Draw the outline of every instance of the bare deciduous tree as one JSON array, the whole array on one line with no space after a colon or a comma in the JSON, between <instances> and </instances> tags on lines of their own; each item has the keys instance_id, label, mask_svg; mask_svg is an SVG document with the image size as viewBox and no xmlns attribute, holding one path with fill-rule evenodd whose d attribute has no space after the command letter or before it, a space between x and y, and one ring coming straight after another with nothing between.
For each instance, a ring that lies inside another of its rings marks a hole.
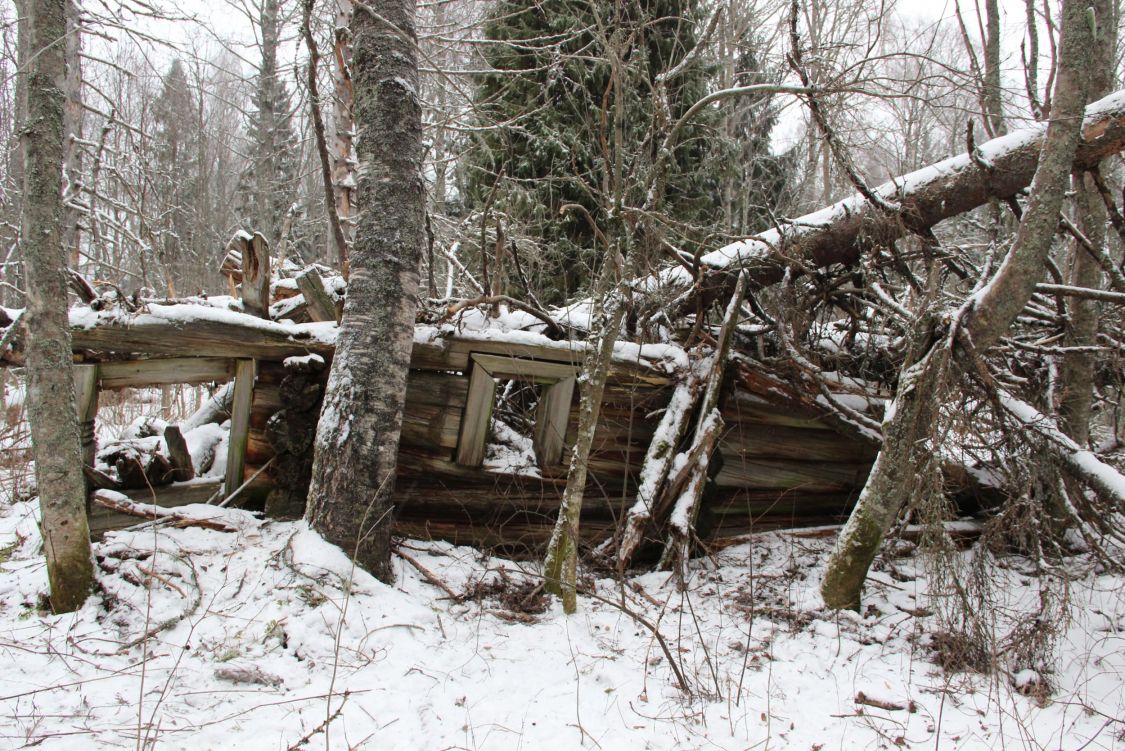
<instances>
[{"instance_id":1,"label":"bare deciduous tree","mask_svg":"<svg viewBox=\"0 0 1125 751\"><path fill-rule=\"evenodd\" d=\"M66 255L62 242L63 215L62 192L64 93L59 86L64 77L65 0L33 0L29 4L28 122L22 134L23 156L25 166L21 238L27 276L27 331L28 407L53 610L66 613L80 607L92 589L93 569L85 507L86 493L76 412L67 307Z\"/></svg>"}]
</instances>

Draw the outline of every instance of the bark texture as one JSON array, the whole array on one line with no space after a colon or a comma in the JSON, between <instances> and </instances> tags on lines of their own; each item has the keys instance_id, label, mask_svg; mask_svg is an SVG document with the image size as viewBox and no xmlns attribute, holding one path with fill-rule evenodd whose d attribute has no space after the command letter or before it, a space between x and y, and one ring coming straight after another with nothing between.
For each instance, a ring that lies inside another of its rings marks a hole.
<instances>
[{"instance_id":1,"label":"bark texture","mask_svg":"<svg viewBox=\"0 0 1125 751\"><path fill-rule=\"evenodd\" d=\"M1080 135L1082 114L1087 95L1088 67L1093 45L1092 31L1086 20L1086 5L1075 0L1064 1L1062 35L1052 115L1032 184L1029 202L1008 255L994 277L951 320L953 328L934 336L933 326L920 326L915 333L915 356L909 359L884 426L884 443L858 501L830 557L821 586L822 597L828 607L858 609L864 580L883 538L913 488L919 448L931 434L938 407L948 387L954 347L968 342L981 353L1001 338L1028 301L1044 271Z\"/></svg>"},{"instance_id":2,"label":"bark texture","mask_svg":"<svg viewBox=\"0 0 1125 751\"><path fill-rule=\"evenodd\" d=\"M1001 51L1001 26L998 0L985 0L985 10L987 28L984 43L984 86L982 100L989 134L993 137L1003 135L1005 131L1002 110L1002 90L1000 73Z\"/></svg>"},{"instance_id":3,"label":"bark texture","mask_svg":"<svg viewBox=\"0 0 1125 751\"><path fill-rule=\"evenodd\" d=\"M589 457L592 449L613 351L625 314L625 304L604 291L613 275L613 263L606 261L603 266L599 287L600 297L610 299L596 315L600 323L595 339L597 345L589 349L584 362L580 384L580 401L578 427L568 470L567 479L559 514L549 543L544 565L545 590L561 597L565 613L572 614L577 610L577 565L580 517L586 487Z\"/></svg>"},{"instance_id":4,"label":"bark texture","mask_svg":"<svg viewBox=\"0 0 1125 751\"><path fill-rule=\"evenodd\" d=\"M349 261L347 251L355 240L357 203L356 188L356 161L354 131L356 127L355 90L352 71L354 63L350 30L355 9L354 0L336 0L336 18L335 22L333 83L334 87L334 116L331 121L332 131L333 185L336 213L344 242L344 246L337 245L337 263L344 276L348 276Z\"/></svg>"},{"instance_id":5,"label":"bark texture","mask_svg":"<svg viewBox=\"0 0 1125 751\"><path fill-rule=\"evenodd\" d=\"M316 0L304 0L301 32L309 54L306 82L309 90L310 112L312 118L315 142L320 163L326 210L331 230L331 236L335 243L336 257L342 268L347 257L347 243L336 207L332 175L331 157L328 148L321 106L318 79L319 51L311 30L311 15L314 9Z\"/></svg>"},{"instance_id":6,"label":"bark texture","mask_svg":"<svg viewBox=\"0 0 1125 751\"><path fill-rule=\"evenodd\" d=\"M1088 441L1094 379L1094 356L1088 352L1070 350L1063 356L1059 373L1060 388L1059 412L1068 435L1082 446ZM1100 97L1110 93L1113 81L1114 53L1116 49L1117 0L1096 0L1091 4L1097 23L1097 33L1093 46L1089 98ZM1092 176L1076 172L1074 184L1078 226L1095 247L1106 247L1106 210ZM1068 302L1068 320L1064 340L1065 347L1080 347L1096 344L1099 304L1092 300L1073 299ZM1069 285L1087 288L1102 288L1103 275L1098 263L1076 240L1070 249Z\"/></svg>"},{"instance_id":7,"label":"bark texture","mask_svg":"<svg viewBox=\"0 0 1125 751\"><path fill-rule=\"evenodd\" d=\"M389 557L394 475L413 338L421 253L424 246L424 193L421 175L422 137L414 27L414 3L409 0L381 0L368 4L354 16L352 25L358 142L360 206L369 207L360 214L352 255L348 296L318 428L308 510L309 521L325 538L354 554L357 563L385 582L392 579Z\"/></svg>"},{"instance_id":8,"label":"bark texture","mask_svg":"<svg viewBox=\"0 0 1125 751\"><path fill-rule=\"evenodd\" d=\"M256 145L254 179L256 183L255 221L256 225L253 230L262 233L272 248L281 245L281 234L272 205L276 189L274 182L278 175L275 136L278 126L277 101L273 95L278 85L277 55L279 40L279 0L263 0L259 21L259 32L261 36L261 58L257 82L257 119L258 141ZM264 272L267 279L271 276L268 266Z\"/></svg>"},{"instance_id":9,"label":"bark texture","mask_svg":"<svg viewBox=\"0 0 1125 751\"><path fill-rule=\"evenodd\" d=\"M67 311L66 253L63 244L62 170L63 158L64 75L65 0L36 0L27 4L31 55L28 70L28 122L21 138L25 165L21 241L26 267L28 407L53 610L66 613L80 607L92 588L93 572L85 505L86 495L78 427Z\"/></svg>"}]
</instances>

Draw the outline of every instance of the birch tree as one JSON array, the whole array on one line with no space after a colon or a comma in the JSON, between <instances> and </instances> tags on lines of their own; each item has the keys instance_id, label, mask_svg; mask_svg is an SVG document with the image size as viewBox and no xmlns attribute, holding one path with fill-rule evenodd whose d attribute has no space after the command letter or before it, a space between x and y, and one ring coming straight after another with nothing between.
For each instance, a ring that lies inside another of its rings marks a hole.
<instances>
[{"instance_id":1,"label":"birch tree","mask_svg":"<svg viewBox=\"0 0 1125 751\"><path fill-rule=\"evenodd\" d=\"M359 169L359 215L351 258L348 296L318 428L307 518L326 539L352 553L357 563L384 581L391 581L390 548L394 475L414 329L421 255L425 244L424 194L421 171L423 152L414 24L415 8L412 0L379 0L358 7L351 28Z\"/></svg>"},{"instance_id":2,"label":"birch tree","mask_svg":"<svg viewBox=\"0 0 1125 751\"><path fill-rule=\"evenodd\" d=\"M21 138L24 166L21 242L26 270L27 380L27 402L53 611L67 613L81 606L93 586L93 569L85 507L86 495L76 411L67 308L66 253L63 246L63 215L62 196L64 81L65 0L35 0L27 4L30 58L28 64L27 123Z\"/></svg>"}]
</instances>

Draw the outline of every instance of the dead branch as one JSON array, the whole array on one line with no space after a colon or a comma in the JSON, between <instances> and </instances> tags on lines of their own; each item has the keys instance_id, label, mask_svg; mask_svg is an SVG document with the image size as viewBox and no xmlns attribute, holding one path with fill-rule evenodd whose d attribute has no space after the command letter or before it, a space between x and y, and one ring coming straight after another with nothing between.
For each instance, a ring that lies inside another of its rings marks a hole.
<instances>
[{"instance_id":1,"label":"dead branch","mask_svg":"<svg viewBox=\"0 0 1125 751\"><path fill-rule=\"evenodd\" d=\"M151 504L137 503L120 494L110 491L98 490L93 494L92 499L94 503L119 513L152 521L157 520L166 520L176 527L199 527L224 532L236 532L239 528L227 524L215 518L196 518L184 515L174 510Z\"/></svg>"},{"instance_id":2,"label":"dead branch","mask_svg":"<svg viewBox=\"0 0 1125 751\"><path fill-rule=\"evenodd\" d=\"M551 335L558 338L566 337L566 332L549 314L537 307L506 295L483 295L476 298L462 300L452 304L446 309L443 320L449 319L458 313L468 308L487 305L505 304L528 313L546 324Z\"/></svg>"},{"instance_id":3,"label":"dead branch","mask_svg":"<svg viewBox=\"0 0 1125 751\"><path fill-rule=\"evenodd\" d=\"M462 598L457 595L451 588L438 578L435 574L422 564L415 558L402 550L401 546L396 546L392 551L418 571L427 582L446 593L451 600L458 603Z\"/></svg>"}]
</instances>

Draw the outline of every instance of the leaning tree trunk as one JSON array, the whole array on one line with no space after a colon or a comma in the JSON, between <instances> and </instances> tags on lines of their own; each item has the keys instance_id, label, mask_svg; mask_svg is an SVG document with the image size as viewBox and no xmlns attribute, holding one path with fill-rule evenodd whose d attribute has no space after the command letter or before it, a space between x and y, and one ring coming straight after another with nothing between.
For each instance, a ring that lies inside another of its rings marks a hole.
<instances>
[{"instance_id":1,"label":"leaning tree trunk","mask_svg":"<svg viewBox=\"0 0 1125 751\"><path fill-rule=\"evenodd\" d=\"M919 439L928 435L947 387L954 346L967 339L980 353L996 343L1023 309L1043 274L1080 135L1087 80L1087 67L1093 44L1092 30L1086 21L1085 4L1074 0L1064 0L1060 53L1051 119L1032 183L1029 203L1007 257L991 281L970 299L952 319L955 329L937 338L928 351L904 369L894 402L889 406L882 447L858 501L831 554L821 586L822 597L828 607L858 609L866 574L886 533L913 487L915 450Z\"/></svg>"},{"instance_id":2,"label":"leaning tree trunk","mask_svg":"<svg viewBox=\"0 0 1125 751\"><path fill-rule=\"evenodd\" d=\"M93 570L85 506L86 494L76 410L67 305L66 253L63 244L62 168L63 162L63 113L65 96L59 84L64 80L65 0L37 0L28 4L31 54L28 69L28 121L22 137L24 173L21 232L27 282L26 293L28 408L53 611L66 612L79 608L92 588Z\"/></svg>"},{"instance_id":3,"label":"leaning tree trunk","mask_svg":"<svg viewBox=\"0 0 1125 751\"><path fill-rule=\"evenodd\" d=\"M334 39L334 65L332 72L334 91L334 114L331 121L332 127L333 181L335 206L344 244L336 247L336 263L346 279L349 273L348 250L355 240L356 222L355 214L362 203L357 201L356 190L355 145L353 134L356 123L355 82L353 78L353 41L349 31L355 10L354 0L336 0L336 13Z\"/></svg>"},{"instance_id":4,"label":"leaning tree trunk","mask_svg":"<svg viewBox=\"0 0 1125 751\"><path fill-rule=\"evenodd\" d=\"M323 537L353 553L358 564L386 582L391 580L390 543L394 474L414 329L421 253L424 243L424 193L421 176L422 138L413 3L408 0L377 0L364 5L353 18L352 29L358 138L360 205L369 208L360 215L352 253L348 295L317 434L307 517Z\"/></svg>"}]
</instances>

